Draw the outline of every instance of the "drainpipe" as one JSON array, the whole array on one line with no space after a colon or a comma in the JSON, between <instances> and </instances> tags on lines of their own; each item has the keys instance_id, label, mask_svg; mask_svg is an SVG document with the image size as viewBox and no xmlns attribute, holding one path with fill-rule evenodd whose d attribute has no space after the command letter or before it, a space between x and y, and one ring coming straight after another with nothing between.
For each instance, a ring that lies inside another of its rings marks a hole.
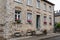
<instances>
[{"instance_id":1,"label":"drainpipe","mask_svg":"<svg viewBox=\"0 0 60 40\"><path fill-rule=\"evenodd\" d=\"M54 16L54 33L56 33L56 29L55 22L55 10L53 14Z\"/></svg>"},{"instance_id":2,"label":"drainpipe","mask_svg":"<svg viewBox=\"0 0 60 40\"><path fill-rule=\"evenodd\" d=\"M54 20L53 24L54 22L54 30L53 28L54 31L52 32L56 33L56 29L55 22L55 11L53 11L53 15L54 19L53 22ZM54 9L53 8L53 10L54 10Z\"/></svg>"}]
</instances>

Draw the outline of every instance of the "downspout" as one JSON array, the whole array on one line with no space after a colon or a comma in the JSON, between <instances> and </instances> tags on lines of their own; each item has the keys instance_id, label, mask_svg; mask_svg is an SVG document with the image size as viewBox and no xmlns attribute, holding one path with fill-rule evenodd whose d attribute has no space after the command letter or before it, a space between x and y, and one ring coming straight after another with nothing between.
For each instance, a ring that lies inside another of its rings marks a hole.
<instances>
[{"instance_id":1,"label":"downspout","mask_svg":"<svg viewBox=\"0 0 60 40\"><path fill-rule=\"evenodd\" d=\"M55 33L56 33L56 29L55 22L55 11L53 11L53 15L54 19L53 22L54 20L53 24L54 22L54 30L53 28L54 32ZM54 9L53 8L53 10L54 10Z\"/></svg>"}]
</instances>

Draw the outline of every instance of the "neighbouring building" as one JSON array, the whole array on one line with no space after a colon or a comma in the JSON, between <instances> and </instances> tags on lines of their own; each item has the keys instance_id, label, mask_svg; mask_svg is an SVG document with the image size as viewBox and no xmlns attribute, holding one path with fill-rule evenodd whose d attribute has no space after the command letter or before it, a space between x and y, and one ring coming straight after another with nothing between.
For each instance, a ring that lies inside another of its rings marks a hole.
<instances>
[{"instance_id":1,"label":"neighbouring building","mask_svg":"<svg viewBox=\"0 0 60 40\"><path fill-rule=\"evenodd\" d=\"M49 33L53 32L54 26L54 14L53 16L54 12L54 4L50 2L47 0L0 0L0 32L1 36L5 37L6 38L10 37L11 35L17 32L19 32L23 34L26 34L27 31L38 31L39 30L40 31L46 29L48 33Z\"/></svg>"},{"instance_id":2,"label":"neighbouring building","mask_svg":"<svg viewBox=\"0 0 60 40\"><path fill-rule=\"evenodd\" d=\"M55 23L60 23L60 10L56 12L55 15Z\"/></svg>"}]
</instances>

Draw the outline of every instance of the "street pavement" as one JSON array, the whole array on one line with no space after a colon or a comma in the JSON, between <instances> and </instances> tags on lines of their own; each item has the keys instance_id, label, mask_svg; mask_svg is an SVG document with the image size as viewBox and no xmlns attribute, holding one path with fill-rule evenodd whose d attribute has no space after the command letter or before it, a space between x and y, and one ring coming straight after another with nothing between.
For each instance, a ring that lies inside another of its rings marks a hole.
<instances>
[{"instance_id":1,"label":"street pavement","mask_svg":"<svg viewBox=\"0 0 60 40\"><path fill-rule=\"evenodd\" d=\"M60 40L60 36L56 37L55 37L44 39L40 39L43 40Z\"/></svg>"},{"instance_id":2,"label":"street pavement","mask_svg":"<svg viewBox=\"0 0 60 40\"><path fill-rule=\"evenodd\" d=\"M60 36L49 38L44 39L40 39L40 37L36 37L35 35L35 37L24 39L21 40L60 40Z\"/></svg>"},{"instance_id":3,"label":"street pavement","mask_svg":"<svg viewBox=\"0 0 60 40\"><path fill-rule=\"evenodd\" d=\"M25 37L17 38L13 38L9 40L60 40L60 34L54 33L46 35L34 36Z\"/></svg>"},{"instance_id":4,"label":"street pavement","mask_svg":"<svg viewBox=\"0 0 60 40\"><path fill-rule=\"evenodd\" d=\"M40 39L40 37L36 36L38 37L35 36L30 38L24 39L19 39L22 40L60 40L60 36L56 37L48 38L44 39Z\"/></svg>"}]
</instances>

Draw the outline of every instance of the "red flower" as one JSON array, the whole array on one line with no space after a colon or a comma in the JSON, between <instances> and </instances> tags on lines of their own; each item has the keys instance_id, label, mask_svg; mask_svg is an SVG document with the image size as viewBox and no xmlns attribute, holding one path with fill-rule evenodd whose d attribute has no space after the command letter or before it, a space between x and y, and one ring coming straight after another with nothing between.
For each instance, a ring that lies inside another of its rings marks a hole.
<instances>
[{"instance_id":1,"label":"red flower","mask_svg":"<svg viewBox=\"0 0 60 40\"><path fill-rule=\"evenodd\" d=\"M21 20L18 18L16 18L16 20Z\"/></svg>"},{"instance_id":2,"label":"red flower","mask_svg":"<svg viewBox=\"0 0 60 40\"><path fill-rule=\"evenodd\" d=\"M44 24L47 24L47 22L44 22Z\"/></svg>"},{"instance_id":3,"label":"red flower","mask_svg":"<svg viewBox=\"0 0 60 40\"><path fill-rule=\"evenodd\" d=\"M51 25L52 25L52 23L48 23Z\"/></svg>"},{"instance_id":4,"label":"red flower","mask_svg":"<svg viewBox=\"0 0 60 40\"><path fill-rule=\"evenodd\" d=\"M33 22L31 20L27 20L29 22Z\"/></svg>"}]
</instances>

